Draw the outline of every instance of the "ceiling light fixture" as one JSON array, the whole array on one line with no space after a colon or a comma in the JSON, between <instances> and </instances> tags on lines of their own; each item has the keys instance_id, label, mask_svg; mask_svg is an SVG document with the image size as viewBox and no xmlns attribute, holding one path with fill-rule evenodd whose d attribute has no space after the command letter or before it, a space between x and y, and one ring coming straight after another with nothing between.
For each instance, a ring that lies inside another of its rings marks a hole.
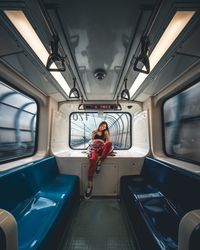
<instances>
[{"instance_id":1,"label":"ceiling light fixture","mask_svg":"<svg viewBox=\"0 0 200 250\"><path fill-rule=\"evenodd\" d=\"M28 44L35 53L39 58L46 68L46 63L49 57L49 54L38 36L30 23L26 17L22 10L5 10L4 12L9 19ZM70 88L68 84L60 72L52 72L50 71L51 74L67 95L69 96ZM55 69L56 68L57 68L56 64L53 62L51 66Z\"/></svg>"},{"instance_id":2,"label":"ceiling light fixture","mask_svg":"<svg viewBox=\"0 0 200 250\"><path fill-rule=\"evenodd\" d=\"M150 66L151 64L151 70L154 70L153 69L165 53L185 27L191 19L195 13L195 11L177 11L159 40L156 46L152 52L149 58ZM143 83L147 76L146 74L139 73L139 74L136 79L133 83L130 89L130 96L132 97Z\"/></svg>"}]
</instances>

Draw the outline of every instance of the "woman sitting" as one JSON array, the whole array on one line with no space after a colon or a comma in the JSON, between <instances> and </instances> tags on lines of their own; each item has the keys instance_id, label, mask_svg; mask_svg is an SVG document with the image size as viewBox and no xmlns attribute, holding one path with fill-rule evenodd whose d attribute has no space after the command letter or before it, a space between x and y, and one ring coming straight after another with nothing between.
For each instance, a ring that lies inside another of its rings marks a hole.
<instances>
[{"instance_id":1,"label":"woman sitting","mask_svg":"<svg viewBox=\"0 0 200 250\"><path fill-rule=\"evenodd\" d=\"M99 124L98 129L92 132L92 141L91 146L89 159L88 178L88 185L87 189L84 194L85 198L86 199L90 199L92 194L93 184L93 177L95 172L95 170L98 175L102 167L101 166L102 162L104 161L111 151L112 149L112 143L110 140L110 135L108 125L105 121L104 121Z\"/></svg>"}]
</instances>

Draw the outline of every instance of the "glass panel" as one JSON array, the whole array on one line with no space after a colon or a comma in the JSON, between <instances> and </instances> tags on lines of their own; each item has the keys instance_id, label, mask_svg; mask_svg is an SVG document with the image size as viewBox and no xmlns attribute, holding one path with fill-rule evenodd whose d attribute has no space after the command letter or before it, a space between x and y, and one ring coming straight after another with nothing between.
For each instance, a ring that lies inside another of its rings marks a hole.
<instances>
[{"instance_id":1,"label":"glass panel","mask_svg":"<svg viewBox=\"0 0 200 250\"><path fill-rule=\"evenodd\" d=\"M33 154L35 150L35 140L36 136L35 131L37 119L37 105L35 101L27 96L12 88L0 81L0 136L0 162L10 161L18 158L25 157L29 156Z\"/></svg>"},{"instance_id":2,"label":"glass panel","mask_svg":"<svg viewBox=\"0 0 200 250\"><path fill-rule=\"evenodd\" d=\"M72 113L70 117L70 127L71 125L70 134L70 147L73 149L85 149L88 147L91 137L92 131L97 129L99 125L102 121L106 121L108 124L110 132L110 137L114 147L114 149L129 149L131 146L131 133L130 129L131 117L129 113L121 113L123 112L117 113L110 113L106 112L102 113L90 112L78 112L76 113Z\"/></svg>"},{"instance_id":3,"label":"glass panel","mask_svg":"<svg viewBox=\"0 0 200 250\"><path fill-rule=\"evenodd\" d=\"M33 104L30 104L24 108L24 110L34 114L38 113L37 112L37 107L36 103L31 103Z\"/></svg>"},{"instance_id":4,"label":"glass panel","mask_svg":"<svg viewBox=\"0 0 200 250\"><path fill-rule=\"evenodd\" d=\"M32 136L31 132L24 131L26 132L21 132L21 142L32 142L32 139L31 134Z\"/></svg>"},{"instance_id":5,"label":"glass panel","mask_svg":"<svg viewBox=\"0 0 200 250\"><path fill-rule=\"evenodd\" d=\"M16 143L16 134L15 130L1 129L0 127L0 143L1 141L0 147L2 151L3 149L3 145L7 143Z\"/></svg>"},{"instance_id":6,"label":"glass panel","mask_svg":"<svg viewBox=\"0 0 200 250\"><path fill-rule=\"evenodd\" d=\"M0 123L0 127L9 128L15 128L15 119L14 119L17 113L17 109L13 108L14 107L7 106L0 102L0 118L1 116Z\"/></svg>"},{"instance_id":7,"label":"glass panel","mask_svg":"<svg viewBox=\"0 0 200 250\"><path fill-rule=\"evenodd\" d=\"M34 118L33 114L29 113L28 113L21 111L19 115L19 128L21 129L32 130L31 120Z\"/></svg>"},{"instance_id":8,"label":"glass panel","mask_svg":"<svg viewBox=\"0 0 200 250\"><path fill-rule=\"evenodd\" d=\"M165 145L165 149L167 154L184 160L200 162L200 108L199 95L200 97L200 82L174 96L166 101L163 108L164 114L164 123Z\"/></svg>"}]
</instances>

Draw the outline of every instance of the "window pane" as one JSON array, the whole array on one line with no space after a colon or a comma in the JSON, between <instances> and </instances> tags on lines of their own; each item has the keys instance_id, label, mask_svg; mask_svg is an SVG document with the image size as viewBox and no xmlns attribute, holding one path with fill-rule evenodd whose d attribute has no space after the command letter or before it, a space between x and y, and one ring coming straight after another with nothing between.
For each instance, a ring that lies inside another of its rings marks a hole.
<instances>
[{"instance_id":1,"label":"window pane","mask_svg":"<svg viewBox=\"0 0 200 250\"><path fill-rule=\"evenodd\" d=\"M164 104L163 110L164 116L164 125L165 145L165 149L167 154L184 160L200 162L200 108L199 95L200 97L200 81L198 83L167 100Z\"/></svg>"},{"instance_id":2,"label":"window pane","mask_svg":"<svg viewBox=\"0 0 200 250\"><path fill-rule=\"evenodd\" d=\"M91 135L92 131L97 129L99 125L102 121L106 121L108 124L110 132L110 137L114 147L114 149L129 149L131 146L131 130L130 132L131 124L131 117L129 113L124 113L120 112L112 113L104 112L103 114L99 114L94 112L78 112L76 113L72 113L70 117L70 127L71 125L70 134L70 147L73 149L86 149L88 146L91 139Z\"/></svg>"},{"instance_id":3,"label":"window pane","mask_svg":"<svg viewBox=\"0 0 200 250\"><path fill-rule=\"evenodd\" d=\"M0 162L9 161L13 160L17 158L25 157L29 156L33 154L35 150L35 146L36 130L35 132L37 117L37 106L34 100L12 88L0 81L0 136Z\"/></svg>"}]
</instances>

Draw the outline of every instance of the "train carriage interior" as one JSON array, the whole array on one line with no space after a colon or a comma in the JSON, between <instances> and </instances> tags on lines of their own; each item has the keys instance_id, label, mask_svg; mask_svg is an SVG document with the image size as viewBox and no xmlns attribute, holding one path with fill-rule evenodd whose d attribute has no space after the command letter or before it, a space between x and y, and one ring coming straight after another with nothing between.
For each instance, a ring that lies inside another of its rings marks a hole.
<instances>
[{"instance_id":1,"label":"train carriage interior","mask_svg":"<svg viewBox=\"0 0 200 250\"><path fill-rule=\"evenodd\" d=\"M200 0L106 0L0 0L0 246L0 250L152 250L200 250L200 245L200 95ZM101 122L108 125L104 132Z\"/></svg>"}]
</instances>

